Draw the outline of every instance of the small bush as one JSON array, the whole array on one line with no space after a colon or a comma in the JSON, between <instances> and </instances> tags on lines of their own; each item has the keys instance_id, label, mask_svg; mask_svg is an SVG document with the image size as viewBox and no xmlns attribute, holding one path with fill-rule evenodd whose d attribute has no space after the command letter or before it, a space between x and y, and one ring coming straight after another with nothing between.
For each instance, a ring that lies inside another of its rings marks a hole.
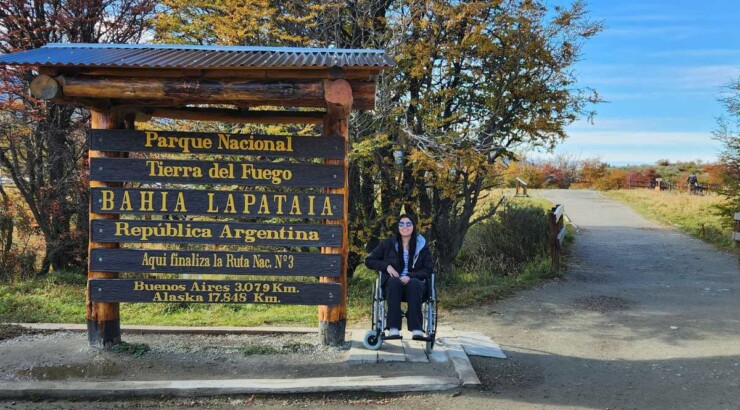
<instances>
[{"instance_id":1,"label":"small bush","mask_svg":"<svg viewBox=\"0 0 740 410\"><path fill-rule=\"evenodd\" d=\"M486 270L491 274L504 276L516 274L528 263L547 252L547 246L548 225L546 212L542 208L524 205L507 204L495 217L472 228L468 233L458 259L458 266L465 270Z\"/></svg>"}]
</instances>

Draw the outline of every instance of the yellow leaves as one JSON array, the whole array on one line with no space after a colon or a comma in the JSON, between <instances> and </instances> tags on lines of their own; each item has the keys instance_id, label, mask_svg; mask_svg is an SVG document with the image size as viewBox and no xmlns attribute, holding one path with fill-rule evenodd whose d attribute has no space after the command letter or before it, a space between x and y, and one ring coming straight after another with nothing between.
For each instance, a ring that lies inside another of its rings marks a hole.
<instances>
[{"instance_id":1,"label":"yellow leaves","mask_svg":"<svg viewBox=\"0 0 740 410\"><path fill-rule=\"evenodd\" d=\"M295 6L284 6L281 11L268 0L252 0L247 2L240 0L163 0L164 9L157 16L154 23L156 33L155 38L160 42L230 45L272 45L276 42L293 44L298 43L306 43L310 40L296 34L291 34L284 26L291 24L299 24L305 26L312 26L312 22L316 16L314 11L298 14Z\"/></svg>"}]
</instances>

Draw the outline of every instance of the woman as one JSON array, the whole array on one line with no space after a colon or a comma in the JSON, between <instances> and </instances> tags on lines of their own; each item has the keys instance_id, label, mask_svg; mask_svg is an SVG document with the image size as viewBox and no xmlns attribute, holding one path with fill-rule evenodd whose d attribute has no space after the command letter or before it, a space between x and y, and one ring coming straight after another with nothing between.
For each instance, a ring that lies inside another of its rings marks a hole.
<instances>
[{"instance_id":1,"label":"woman","mask_svg":"<svg viewBox=\"0 0 740 410\"><path fill-rule=\"evenodd\" d=\"M423 236L417 233L415 220L409 215L404 214L399 217L397 234L381 242L370 254L365 261L366 266L371 269L382 272L381 282L388 305L388 319L389 335L386 339L400 339L401 317L401 300L406 300L408 305L407 322L408 329L412 332L414 339L423 339L424 335L422 328L422 314L421 307L426 286L424 281L430 277L433 268L433 264L430 251Z\"/></svg>"}]
</instances>

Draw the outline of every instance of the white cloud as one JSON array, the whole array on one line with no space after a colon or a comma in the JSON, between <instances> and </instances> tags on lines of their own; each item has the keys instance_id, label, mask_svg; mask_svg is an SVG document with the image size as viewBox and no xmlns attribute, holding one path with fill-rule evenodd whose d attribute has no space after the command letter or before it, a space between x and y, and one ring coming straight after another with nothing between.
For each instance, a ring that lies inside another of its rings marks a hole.
<instances>
[{"instance_id":1,"label":"white cloud","mask_svg":"<svg viewBox=\"0 0 740 410\"><path fill-rule=\"evenodd\" d=\"M626 91L630 88L639 88L641 92L649 94L662 93L669 91L682 93L693 92L713 95L722 87L740 75L740 62L736 64L723 64L696 66L691 67L671 65L628 64L596 65L582 65L578 69L579 82L595 88L604 94L605 99L609 100L609 88L618 88L619 90L612 93L612 99L616 96L621 99L627 96Z\"/></svg>"},{"instance_id":2,"label":"white cloud","mask_svg":"<svg viewBox=\"0 0 740 410\"><path fill-rule=\"evenodd\" d=\"M580 131L568 131L569 138L567 142L573 144L583 144L603 146L641 147L650 146L667 146L678 144L682 146L695 145L718 145L711 139L712 135L708 132L679 132L657 131L625 131L611 130L605 131L601 130L589 131L584 130Z\"/></svg>"}]
</instances>

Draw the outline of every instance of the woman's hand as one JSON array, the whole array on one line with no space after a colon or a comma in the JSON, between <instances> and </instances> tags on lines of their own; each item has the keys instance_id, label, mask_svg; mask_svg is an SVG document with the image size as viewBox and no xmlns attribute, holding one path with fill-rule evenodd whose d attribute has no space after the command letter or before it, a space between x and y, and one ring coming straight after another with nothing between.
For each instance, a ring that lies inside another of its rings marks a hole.
<instances>
[{"instance_id":1,"label":"woman's hand","mask_svg":"<svg viewBox=\"0 0 740 410\"><path fill-rule=\"evenodd\" d=\"M409 282L411 278L408 276L403 276L401 277L400 278L401 282L405 285Z\"/></svg>"},{"instance_id":2,"label":"woman's hand","mask_svg":"<svg viewBox=\"0 0 740 410\"><path fill-rule=\"evenodd\" d=\"M391 277L399 277L399 274L392 265L388 265L387 270L387 271Z\"/></svg>"}]
</instances>

